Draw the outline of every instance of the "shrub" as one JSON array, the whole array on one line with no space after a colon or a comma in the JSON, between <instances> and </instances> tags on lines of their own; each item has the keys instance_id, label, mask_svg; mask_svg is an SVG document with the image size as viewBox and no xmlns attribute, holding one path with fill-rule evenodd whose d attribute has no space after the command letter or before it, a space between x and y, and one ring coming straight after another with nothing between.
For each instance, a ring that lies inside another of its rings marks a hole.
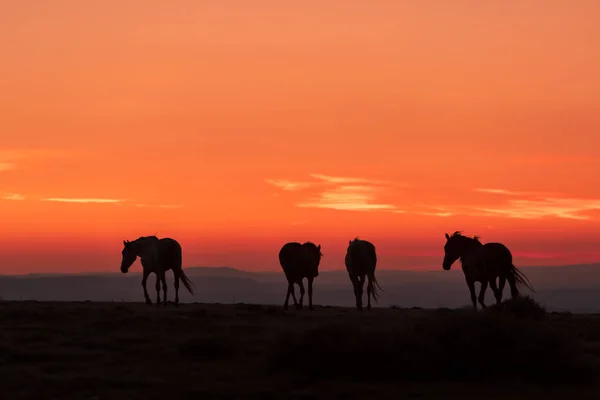
<instances>
[{"instance_id":1,"label":"shrub","mask_svg":"<svg viewBox=\"0 0 600 400\"><path fill-rule=\"evenodd\" d=\"M486 311L491 312L499 312L509 314L517 318L533 319L538 320L546 318L547 314L547 310L533 299L527 296L523 297L519 297L510 299L505 301L500 304L496 304L487 308Z\"/></svg>"}]
</instances>

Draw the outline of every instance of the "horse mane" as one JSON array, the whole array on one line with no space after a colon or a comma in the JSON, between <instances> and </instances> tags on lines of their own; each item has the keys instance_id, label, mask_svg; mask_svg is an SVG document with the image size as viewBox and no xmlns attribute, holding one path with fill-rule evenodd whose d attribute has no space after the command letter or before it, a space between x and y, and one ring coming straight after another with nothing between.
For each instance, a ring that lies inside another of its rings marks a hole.
<instances>
[{"instance_id":1,"label":"horse mane","mask_svg":"<svg viewBox=\"0 0 600 400\"><path fill-rule=\"evenodd\" d=\"M147 236L142 236L135 240L141 240L154 239L158 239L158 237L154 235L151 235Z\"/></svg>"},{"instance_id":2,"label":"horse mane","mask_svg":"<svg viewBox=\"0 0 600 400\"><path fill-rule=\"evenodd\" d=\"M459 237L471 239L475 241L476 242L481 244L480 237L481 236L475 235L471 237L468 236L463 234L462 231L456 231L449 237Z\"/></svg>"},{"instance_id":3,"label":"horse mane","mask_svg":"<svg viewBox=\"0 0 600 400\"><path fill-rule=\"evenodd\" d=\"M158 241L159 239L158 237L154 235L149 235L151 236L141 236L134 240L128 243L136 243L143 242L149 240Z\"/></svg>"},{"instance_id":4,"label":"horse mane","mask_svg":"<svg viewBox=\"0 0 600 400\"><path fill-rule=\"evenodd\" d=\"M308 241L304 243L303 242L303 246L309 247L317 251L318 247L315 243ZM319 256L323 257L323 253L319 250Z\"/></svg>"}]
</instances>

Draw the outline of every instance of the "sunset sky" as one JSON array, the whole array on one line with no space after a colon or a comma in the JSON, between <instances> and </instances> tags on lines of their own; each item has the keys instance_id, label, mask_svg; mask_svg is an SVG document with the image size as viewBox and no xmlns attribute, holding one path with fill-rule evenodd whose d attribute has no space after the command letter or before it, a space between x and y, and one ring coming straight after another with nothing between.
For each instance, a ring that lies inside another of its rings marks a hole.
<instances>
[{"instance_id":1,"label":"sunset sky","mask_svg":"<svg viewBox=\"0 0 600 400\"><path fill-rule=\"evenodd\" d=\"M198 0L15 0L0 2L0 273L118 270L123 240L153 234L178 238L184 249L184 265L228 266L250 270L280 270L276 255L284 242L309 240L323 245L322 269L341 269L348 240L358 236L377 245L382 269L441 269L445 233L457 230L480 235L483 241L503 241L513 252L517 265L552 265L600 261L600 2L593 0L511 0L507 1L377 0L364 1Z\"/></svg>"}]
</instances>

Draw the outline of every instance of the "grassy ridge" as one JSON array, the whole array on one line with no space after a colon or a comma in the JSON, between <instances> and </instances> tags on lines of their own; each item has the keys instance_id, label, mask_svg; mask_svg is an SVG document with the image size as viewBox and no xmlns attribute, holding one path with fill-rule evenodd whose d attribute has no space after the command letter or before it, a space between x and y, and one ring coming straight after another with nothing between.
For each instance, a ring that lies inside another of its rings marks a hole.
<instances>
[{"instance_id":1,"label":"grassy ridge","mask_svg":"<svg viewBox=\"0 0 600 400\"><path fill-rule=\"evenodd\" d=\"M549 315L529 298L476 312L468 309L455 310L381 309L360 312L348 308L318 307L315 312L292 310L285 312L279 307L255 305L215 305L195 304L164 308L128 303L76 303L0 302L0 389L6 398L116 399L135 398L321 398L433 398L458 396L462 399L556 397L575 395L579 398L594 398L596 388L593 378L599 371L600 317L563 314Z\"/></svg>"}]
</instances>

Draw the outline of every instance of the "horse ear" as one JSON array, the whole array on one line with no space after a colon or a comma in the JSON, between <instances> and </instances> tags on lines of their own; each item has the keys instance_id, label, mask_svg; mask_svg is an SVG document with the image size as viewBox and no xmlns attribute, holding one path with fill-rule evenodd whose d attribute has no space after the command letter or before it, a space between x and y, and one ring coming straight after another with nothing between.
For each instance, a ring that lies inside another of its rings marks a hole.
<instances>
[{"instance_id":1,"label":"horse ear","mask_svg":"<svg viewBox=\"0 0 600 400\"><path fill-rule=\"evenodd\" d=\"M451 237L447 234L449 233L445 233L445 236L448 241L450 238Z\"/></svg>"},{"instance_id":2,"label":"horse ear","mask_svg":"<svg viewBox=\"0 0 600 400\"><path fill-rule=\"evenodd\" d=\"M320 252L321 249L321 245L319 244L317 248Z\"/></svg>"},{"instance_id":3,"label":"horse ear","mask_svg":"<svg viewBox=\"0 0 600 400\"><path fill-rule=\"evenodd\" d=\"M127 242L128 241L124 240L123 241L124 246L127 246Z\"/></svg>"}]
</instances>

